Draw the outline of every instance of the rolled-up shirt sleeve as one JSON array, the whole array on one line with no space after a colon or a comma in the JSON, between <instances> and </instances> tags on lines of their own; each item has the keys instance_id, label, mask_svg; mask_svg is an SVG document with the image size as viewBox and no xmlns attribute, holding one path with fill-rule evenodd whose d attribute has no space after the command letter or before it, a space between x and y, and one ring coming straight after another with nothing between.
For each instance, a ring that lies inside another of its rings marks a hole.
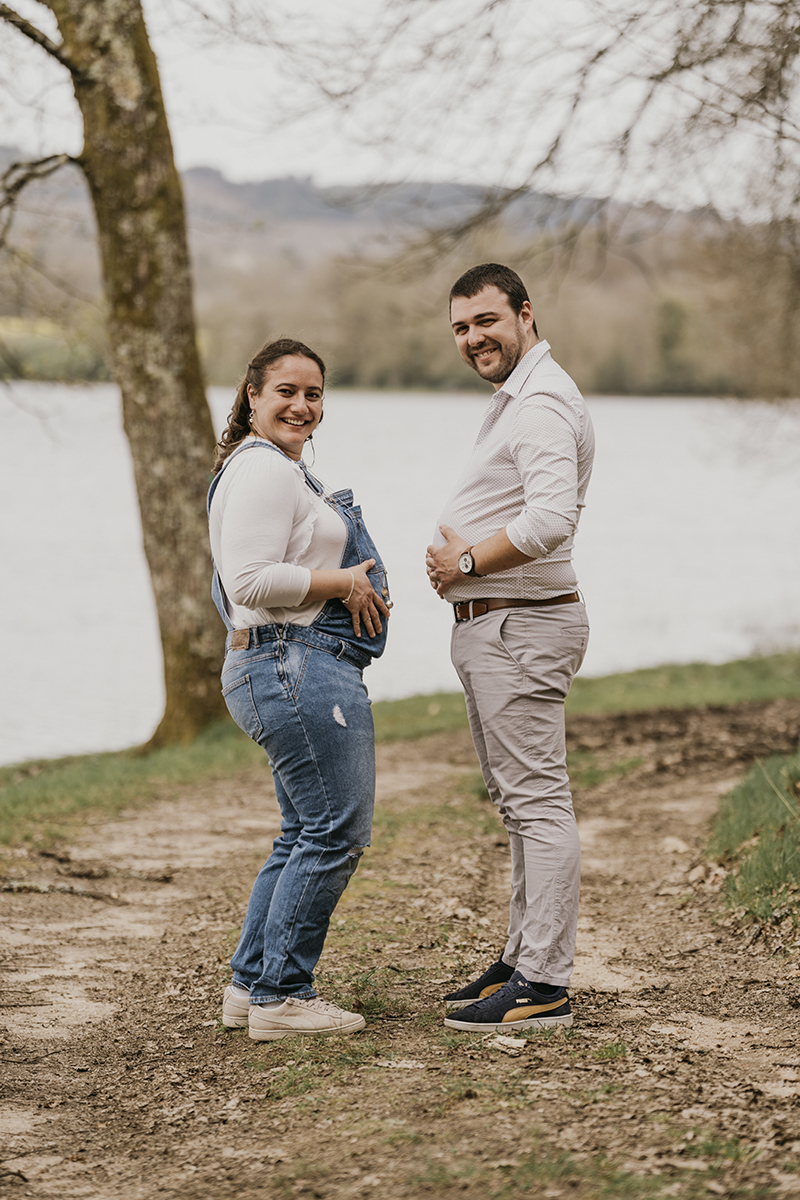
<instances>
[{"instance_id":1,"label":"rolled-up shirt sleeve","mask_svg":"<svg viewBox=\"0 0 800 1200\"><path fill-rule=\"evenodd\" d=\"M524 503L521 513L506 528L507 537L517 549L532 558L546 557L575 532L578 520L578 445L573 413L553 396L535 395L521 402L512 429L509 446L523 485Z\"/></svg>"},{"instance_id":2,"label":"rolled-up shirt sleeve","mask_svg":"<svg viewBox=\"0 0 800 1200\"><path fill-rule=\"evenodd\" d=\"M311 584L311 570L284 560L296 519L304 519L297 511L298 505L309 502L285 475L285 467L274 454L252 453L250 460L242 463L235 482L226 495L220 533L221 570L227 595L234 604L250 609L296 608L303 603Z\"/></svg>"}]
</instances>

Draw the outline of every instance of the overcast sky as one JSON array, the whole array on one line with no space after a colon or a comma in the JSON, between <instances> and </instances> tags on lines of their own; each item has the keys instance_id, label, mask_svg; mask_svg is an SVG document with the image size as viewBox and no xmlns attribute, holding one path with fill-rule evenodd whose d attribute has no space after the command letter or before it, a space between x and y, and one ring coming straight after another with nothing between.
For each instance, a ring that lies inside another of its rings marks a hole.
<instances>
[{"instance_id":1,"label":"overcast sky","mask_svg":"<svg viewBox=\"0 0 800 1200\"><path fill-rule=\"evenodd\" d=\"M202 17L203 10L222 19L225 0L144 0L148 31L158 59L179 167L214 165L235 181L291 174L311 176L319 183L347 183L411 177L502 184L520 182L531 160L553 132L559 115L558 80L569 81L570 46L586 27L585 0L503 0L501 21L483 16L484 0L406 0L405 10L422 18L389 38L389 31L403 9L403 0L237 0L245 16L232 36ZM80 149L80 121L64 69L14 31L0 24L0 76L4 81L2 143L19 145L31 155ZM358 93L355 105L318 104L310 83L322 73L336 85L357 82L365 72L380 83ZM584 120L587 144L601 141L614 108L598 104ZM57 39L52 13L36 0L18 0L15 8ZM562 179L562 186L577 188L598 180L596 168L583 179ZM548 103L530 104L549 90ZM273 48L277 39L284 39L289 49ZM386 38L386 52L376 53ZM506 61L492 62L498 52Z\"/></svg>"},{"instance_id":2,"label":"overcast sky","mask_svg":"<svg viewBox=\"0 0 800 1200\"><path fill-rule=\"evenodd\" d=\"M148 29L158 59L178 166L214 166L235 181L290 175L309 176L321 184L348 184L412 178L512 185L524 182L564 115L581 56L593 51L607 32L599 22L602 5L582 0L434 0L143 0ZM704 203L710 194L734 197L743 173L734 169L736 157L713 151L690 160L682 154L657 168L646 146L676 127L685 96L666 93L646 118L641 149L632 155L624 180L617 177L617 159L607 150L637 102L637 69L652 69L663 49L657 24L649 41L616 56L614 69L596 78L591 103L583 107L557 171L537 176L537 185L564 192L621 195L637 199L656 197L675 206ZM80 122L66 71L15 31L0 23L0 142L19 146L31 156L81 148ZM353 104L321 103L311 84L321 77L340 90L369 77L371 86L357 88ZM16 9L57 38L53 14L37 0L17 0ZM236 2L242 17L233 33L222 22L227 2ZM390 38L392 25L404 16L413 18ZM605 0L607 8L624 7L626 0ZM671 4L657 6L669 23Z\"/></svg>"},{"instance_id":3,"label":"overcast sky","mask_svg":"<svg viewBox=\"0 0 800 1200\"><path fill-rule=\"evenodd\" d=\"M359 10L350 0L303 0L295 6L295 17L275 23L292 44L293 54L272 50L246 36L226 36L194 11L190 0L143 0L148 29L158 60L177 161L181 168L200 165L215 166L235 181L293 174L313 177L320 183L354 182L380 177L393 167L396 175L419 173L454 178L460 164L444 160L441 152L425 156L411 151L391 160L384 146L361 144L370 139L358 116L349 117L329 106L299 117L313 99L308 83L314 72L314 16L318 14L317 31L333 11ZM32 156L64 151L76 153L81 145L80 120L66 72L22 36L0 22L0 78L3 84L0 143L18 146ZM14 8L58 41L53 15L35 0L18 0ZM251 28L258 32L259 9L264 16L278 6L254 0ZM304 42L308 48L308 65L304 63ZM298 18L301 9L311 23Z\"/></svg>"}]
</instances>

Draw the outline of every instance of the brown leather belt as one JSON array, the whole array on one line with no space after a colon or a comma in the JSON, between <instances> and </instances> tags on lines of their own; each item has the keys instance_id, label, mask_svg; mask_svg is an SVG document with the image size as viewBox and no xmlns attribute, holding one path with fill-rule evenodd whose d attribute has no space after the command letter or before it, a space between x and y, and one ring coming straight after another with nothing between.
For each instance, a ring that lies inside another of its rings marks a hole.
<instances>
[{"instance_id":1,"label":"brown leather belt","mask_svg":"<svg viewBox=\"0 0 800 1200\"><path fill-rule=\"evenodd\" d=\"M457 603L453 604L456 622L463 622L498 609L530 607L543 607L578 602L580 598L577 592L571 593L541 600L523 599L488 599Z\"/></svg>"}]
</instances>

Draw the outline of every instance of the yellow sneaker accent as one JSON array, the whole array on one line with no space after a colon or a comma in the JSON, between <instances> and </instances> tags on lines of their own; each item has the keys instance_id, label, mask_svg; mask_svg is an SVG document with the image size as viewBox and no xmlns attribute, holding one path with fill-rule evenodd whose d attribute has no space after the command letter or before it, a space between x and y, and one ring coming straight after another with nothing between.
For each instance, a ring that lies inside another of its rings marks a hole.
<instances>
[{"instance_id":1,"label":"yellow sneaker accent","mask_svg":"<svg viewBox=\"0 0 800 1200\"><path fill-rule=\"evenodd\" d=\"M519 1007L508 1011L502 1019L502 1023L512 1023L523 1020L552 1011L565 1003L564 997L560 998L547 1004L533 1005L525 1002L519 1003Z\"/></svg>"}]
</instances>

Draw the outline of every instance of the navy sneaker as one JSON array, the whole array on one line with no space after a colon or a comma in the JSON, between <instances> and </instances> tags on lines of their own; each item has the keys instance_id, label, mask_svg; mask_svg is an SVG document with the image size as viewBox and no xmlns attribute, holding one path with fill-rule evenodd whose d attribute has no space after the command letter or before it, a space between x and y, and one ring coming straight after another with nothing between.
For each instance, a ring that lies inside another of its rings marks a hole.
<instances>
[{"instance_id":1,"label":"navy sneaker","mask_svg":"<svg viewBox=\"0 0 800 1200\"><path fill-rule=\"evenodd\" d=\"M481 1032L498 1031L511 1032L516 1029L525 1029L560 1025L571 1026L573 1021L569 999L565 988L551 989L546 993L540 991L519 972L515 970L508 982L490 995L462 1009L457 1018L447 1017L443 1024L456 1030Z\"/></svg>"},{"instance_id":2,"label":"navy sneaker","mask_svg":"<svg viewBox=\"0 0 800 1200\"><path fill-rule=\"evenodd\" d=\"M459 990L444 996L447 1011L460 1009L495 993L507 983L514 973L514 968L506 964L500 959L489 967L478 979L466 985Z\"/></svg>"}]
</instances>

